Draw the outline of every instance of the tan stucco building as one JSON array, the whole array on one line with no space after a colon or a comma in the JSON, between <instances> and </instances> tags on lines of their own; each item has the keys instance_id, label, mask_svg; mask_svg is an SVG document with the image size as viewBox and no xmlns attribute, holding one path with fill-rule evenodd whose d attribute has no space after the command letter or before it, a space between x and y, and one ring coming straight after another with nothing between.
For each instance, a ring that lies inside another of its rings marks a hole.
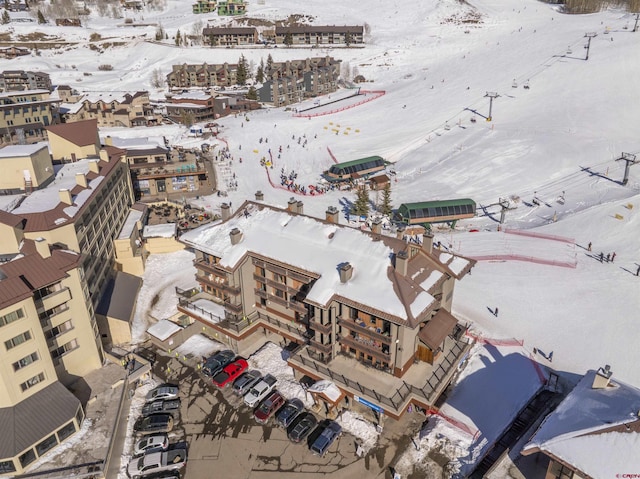
<instances>
[{"instance_id":1,"label":"tan stucco building","mask_svg":"<svg viewBox=\"0 0 640 479\"><path fill-rule=\"evenodd\" d=\"M95 158L99 156L101 147L98 131L98 124L96 119L90 119L73 123L53 125L47 128L47 134L52 158L55 163L73 162L85 158Z\"/></svg>"},{"instance_id":2,"label":"tan stucco building","mask_svg":"<svg viewBox=\"0 0 640 479\"><path fill-rule=\"evenodd\" d=\"M28 90L0 92L0 144L32 143L46 139L45 127L56 122L57 110L56 106L59 100L51 98L49 90Z\"/></svg>"},{"instance_id":3,"label":"tan stucco building","mask_svg":"<svg viewBox=\"0 0 640 479\"><path fill-rule=\"evenodd\" d=\"M0 192L7 194L30 192L35 189L39 189L50 183L54 177L53 166L46 141L27 145L10 145L0 149L0 168L2 172L0 176Z\"/></svg>"}]
</instances>

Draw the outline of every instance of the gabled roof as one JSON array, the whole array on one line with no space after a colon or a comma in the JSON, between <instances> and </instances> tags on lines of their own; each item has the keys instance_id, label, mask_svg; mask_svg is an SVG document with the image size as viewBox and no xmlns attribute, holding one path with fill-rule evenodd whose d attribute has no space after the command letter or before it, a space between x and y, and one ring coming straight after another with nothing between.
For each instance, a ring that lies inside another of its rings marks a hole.
<instances>
[{"instance_id":1,"label":"gabled roof","mask_svg":"<svg viewBox=\"0 0 640 479\"><path fill-rule=\"evenodd\" d=\"M524 446L522 454L526 455L539 451L558 459L593 478L611 477L611 473L624 464L625 470L640 470L640 433L638 429L640 406L640 389L622 382L611 380L611 385L603 389L593 389L592 385L597 371L590 370L552 413L544 421L529 443Z\"/></svg>"},{"instance_id":2,"label":"gabled roof","mask_svg":"<svg viewBox=\"0 0 640 479\"><path fill-rule=\"evenodd\" d=\"M80 406L80 401L60 383L57 381L48 386L12 407L0 408L0 457L4 458L14 456L48 436L54 431L74 418Z\"/></svg>"},{"instance_id":3,"label":"gabled roof","mask_svg":"<svg viewBox=\"0 0 640 479\"><path fill-rule=\"evenodd\" d=\"M25 220L22 216L5 211L0 209L0 224L2 224L13 227L17 227L24 228Z\"/></svg>"},{"instance_id":4,"label":"gabled roof","mask_svg":"<svg viewBox=\"0 0 640 479\"><path fill-rule=\"evenodd\" d=\"M97 119L90 119L77 122L51 125L46 128L48 132L50 132L78 146L85 146L95 144L98 140L98 123Z\"/></svg>"}]
</instances>

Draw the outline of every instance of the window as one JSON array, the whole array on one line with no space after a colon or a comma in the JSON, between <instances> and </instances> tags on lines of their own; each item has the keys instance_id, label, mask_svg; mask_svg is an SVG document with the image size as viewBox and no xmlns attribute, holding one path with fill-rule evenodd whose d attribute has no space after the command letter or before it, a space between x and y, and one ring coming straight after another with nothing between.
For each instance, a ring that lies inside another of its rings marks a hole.
<instances>
[{"instance_id":1,"label":"window","mask_svg":"<svg viewBox=\"0 0 640 479\"><path fill-rule=\"evenodd\" d=\"M56 359L69 352L73 350L78 348L78 343L75 338L62 346L51 351L51 358Z\"/></svg>"},{"instance_id":2,"label":"window","mask_svg":"<svg viewBox=\"0 0 640 479\"><path fill-rule=\"evenodd\" d=\"M15 465L14 465L13 461L4 461L0 462L0 473L11 473L16 471Z\"/></svg>"},{"instance_id":3,"label":"window","mask_svg":"<svg viewBox=\"0 0 640 479\"><path fill-rule=\"evenodd\" d=\"M9 350L31 339L31 335L29 331L25 331L25 332L7 341L5 341L5 346L7 350Z\"/></svg>"},{"instance_id":4,"label":"window","mask_svg":"<svg viewBox=\"0 0 640 479\"><path fill-rule=\"evenodd\" d=\"M43 321L51 317L68 310L69 306L65 303L63 304L55 307L39 314L39 318L42 322ZM83 271L80 267L81 277L83 276Z\"/></svg>"},{"instance_id":5,"label":"window","mask_svg":"<svg viewBox=\"0 0 640 479\"><path fill-rule=\"evenodd\" d=\"M22 391L25 392L25 391L41 382L45 379L44 373L41 373L31 378L20 385Z\"/></svg>"},{"instance_id":6,"label":"window","mask_svg":"<svg viewBox=\"0 0 640 479\"><path fill-rule=\"evenodd\" d=\"M276 273L273 273L273 280L279 283L285 283L286 281L286 279L284 275Z\"/></svg>"},{"instance_id":7,"label":"window","mask_svg":"<svg viewBox=\"0 0 640 479\"><path fill-rule=\"evenodd\" d=\"M73 329L73 325L72 320L68 320L53 328L45 333L45 337L48 339L51 339L64 333L72 329Z\"/></svg>"},{"instance_id":8,"label":"window","mask_svg":"<svg viewBox=\"0 0 640 479\"><path fill-rule=\"evenodd\" d=\"M37 352L35 352L25 357L14 363L13 364L14 371L18 371L18 370L23 368L36 361L39 359Z\"/></svg>"},{"instance_id":9,"label":"window","mask_svg":"<svg viewBox=\"0 0 640 479\"><path fill-rule=\"evenodd\" d=\"M24 313L22 309L19 309L13 312L0 316L0 327L15 321L24 317Z\"/></svg>"},{"instance_id":10,"label":"window","mask_svg":"<svg viewBox=\"0 0 640 479\"><path fill-rule=\"evenodd\" d=\"M29 449L29 450L20 456L19 455L19 460L22 467L25 467L33 462L36 458L35 453L33 449Z\"/></svg>"},{"instance_id":11,"label":"window","mask_svg":"<svg viewBox=\"0 0 640 479\"><path fill-rule=\"evenodd\" d=\"M58 444L57 437L53 434L38 444L36 446L36 450L39 456L41 456L48 451L54 447Z\"/></svg>"},{"instance_id":12,"label":"window","mask_svg":"<svg viewBox=\"0 0 640 479\"><path fill-rule=\"evenodd\" d=\"M66 425L59 430L58 430L57 434L59 442L63 441L77 431L74 422L72 421Z\"/></svg>"}]
</instances>

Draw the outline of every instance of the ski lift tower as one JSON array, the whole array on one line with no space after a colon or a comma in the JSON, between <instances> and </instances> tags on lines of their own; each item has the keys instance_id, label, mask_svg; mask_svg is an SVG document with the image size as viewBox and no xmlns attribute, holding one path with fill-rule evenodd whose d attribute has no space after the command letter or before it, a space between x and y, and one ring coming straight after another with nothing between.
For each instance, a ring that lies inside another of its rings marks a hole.
<instances>
[{"instance_id":1,"label":"ski lift tower","mask_svg":"<svg viewBox=\"0 0 640 479\"><path fill-rule=\"evenodd\" d=\"M614 161L626 161L624 176L622 182L623 186L627 185L628 181L629 172L630 166L639 162L640 161L636 159L636 155L634 154L622 152L620 157Z\"/></svg>"},{"instance_id":2,"label":"ski lift tower","mask_svg":"<svg viewBox=\"0 0 640 479\"><path fill-rule=\"evenodd\" d=\"M494 98L498 98L500 95L496 92L487 92L485 96L489 98L490 100L489 114L486 118L486 121L492 121L492 103Z\"/></svg>"},{"instance_id":3,"label":"ski lift tower","mask_svg":"<svg viewBox=\"0 0 640 479\"><path fill-rule=\"evenodd\" d=\"M586 54L585 60L586 62L589 58L589 54L591 39L597 36L597 33L593 32L592 32L585 33L584 37L588 38L588 42L586 46L585 44Z\"/></svg>"},{"instance_id":4,"label":"ski lift tower","mask_svg":"<svg viewBox=\"0 0 640 479\"><path fill-rule=\"evenodd\" d=\"M640 13L636 13L635 23L632 32L637 32L638 28L638 24L640 17Z\"/></svg>"}]
</instances>

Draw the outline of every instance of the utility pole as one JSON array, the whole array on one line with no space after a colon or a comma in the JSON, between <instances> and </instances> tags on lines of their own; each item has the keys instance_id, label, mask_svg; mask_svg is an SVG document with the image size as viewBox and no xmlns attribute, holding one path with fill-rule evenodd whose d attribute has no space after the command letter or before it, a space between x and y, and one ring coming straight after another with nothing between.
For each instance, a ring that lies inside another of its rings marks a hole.
<instances>
[{"instance_id":1,"label":"utility pole","mask_svg":"<svg viewBox=\"0 0 640 479\"><path fill-rule=\"evenodd\" d=\"M597 33L593 32L587 32L589 33L585 33L584 37L588 38L588 42L586 46L584 47L586 50L586 56L585 60L586 62L589 58L589 54L591 39L597 36Z\"/></svg>"},{"instance_id":2,"label":"utility pole","mask_svg":"<svg viewBox=\"0 0 640 479\"><path fill-rule=\"evenodd\" d=\"M629 170L631 165L638 163L638 161L635 154L627 153L623 152L620 157L614 161L625 161L626 163L625 168L624 177L622 181L622 185L625 186L628 182Z\"/></svg>"},{"instance_id":3,"label":"utility pole","mask_svg":"<svg viewBox=\"0 0 640 479\"><path fill-rule=\"evenodd\" d=\"M633 29L632 32L636 32L638 29L638 24L640 16L640 13L636 13L635 24Z\"/></svg>"},{"instance_id":4,"label":"utility pole","mask_svg":"<svg viewBox=\"0 0 640 479\"><path fill-rule=\"evenodd\" d=\"M498 98L500 95L496 92L487 92L485 96L489 98L490 100L489 114L486 119L486 121L492 121L492 103L494 98Z\"/></svg>"}]
</instances>

